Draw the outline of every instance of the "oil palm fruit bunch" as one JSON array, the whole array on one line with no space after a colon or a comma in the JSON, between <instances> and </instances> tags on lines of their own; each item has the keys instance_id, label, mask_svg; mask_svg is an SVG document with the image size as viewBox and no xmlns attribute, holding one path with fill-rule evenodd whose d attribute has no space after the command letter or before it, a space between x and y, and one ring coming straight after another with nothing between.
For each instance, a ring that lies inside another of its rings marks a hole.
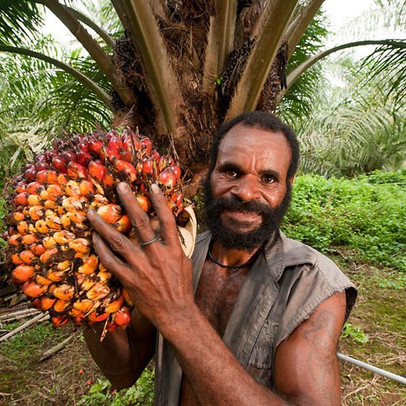
<instances>
[{"instance_id":1,"label":"oil palm fruit bunch","mask_svg":"<svg viewBox=\"0 0 406 406\"><path fill-rule=\"evenodd\" d=\"M152 216L153 209L148 196L149 186L154 182L160 186L177 221L180 239L186 255L190 255L193 248L196 229L196 221L192 210L186 204L182 194L180 168L169 155L160 155L153 147L150 138L143 137L129 129L125 129L120 133L114 129L105 134L101 129L87 135L77 135L64 139L56 139L52 149L36 155L34 161L26 166L22 174L13 179L11 185L10 203L11 211L6 217L8 228L4 236L8 244L8 261L10 265L12 282L19 285L34 306L49 312L54 326L61 326L70 320L76 325L88 325L99 322L105 322L105 331L127 326L130 319L131 300L116 278L102 266L92 246L91 237L92 232L86 214L91 207L107 222L111 224L121 233L131 235L132 229L129 218L121 206L115 187L121 180L129 184L143 210Z\"/></svg>"}]
</instances>

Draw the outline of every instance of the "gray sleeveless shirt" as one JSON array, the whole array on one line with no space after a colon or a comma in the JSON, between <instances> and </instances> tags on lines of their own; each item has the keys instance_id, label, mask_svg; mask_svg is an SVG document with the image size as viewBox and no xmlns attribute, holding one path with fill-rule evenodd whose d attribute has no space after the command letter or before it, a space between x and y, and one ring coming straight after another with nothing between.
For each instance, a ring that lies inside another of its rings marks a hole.
<instances>
[{"instance_id":1,"label":"gray sleeveless shirt","mask_svg":"<svg viewBox=\"0 0 406 406\"><path fill-rule=\"evenodd\" d=\"M263 249L247 275L232 311L222 340L245 369L261 384L272 390L273 388L274 359L277 347L283 340L287 339L297 326L307 319L321 302L338 292L346 291L346 319L356 300L356 290L353 284L332 261L312 248L301 243L287 238L280 232L275 242L269 241ZM161 406L178 406L182 372L171 345L159 333L155 363L155 404ZM194 274L194 290L196 291L211 239L211 234L207 232L198 236L193 256Z\"/></svg>"}]
</instances>

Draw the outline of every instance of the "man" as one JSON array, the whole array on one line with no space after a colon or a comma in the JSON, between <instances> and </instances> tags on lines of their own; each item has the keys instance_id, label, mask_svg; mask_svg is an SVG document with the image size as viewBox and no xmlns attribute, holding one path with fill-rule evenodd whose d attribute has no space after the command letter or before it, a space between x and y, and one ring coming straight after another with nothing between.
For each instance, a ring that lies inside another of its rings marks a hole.
<instances>
[{"instance_id":1,"label":"man","mask_svg":"<svg viewBox=\"0 0 406 406\"><path fill-rule=\"evenodd\" d=\"M99 343L98 331L86 330L85 337L91 354L116 388L132 385L155 353L156 379L156 402L160 405L340 405L340 381L336 350L341 329L355 301L356 292L352 284L330 260L309 247L285 237L278 229L290 200L291 187L298 162L298 144L295 134L275 116L266 113L254 112L240 116L223 125L213 142L210 165L205 187L205 199L207 223L211 231L198 236L192 262L184 256L178 240L175 223L163 196L154 184L151 189L151 198L160 221L160 241L156 240L149 218L140 208L124 183L119 185L118 191L142 243L130 241L104 222L92 211L88 216L95 230L94 243L102 264L118 277L132 297L137 310L133 312L131 325L126 331L116 330Z\"/></svg>"}]
</instances>

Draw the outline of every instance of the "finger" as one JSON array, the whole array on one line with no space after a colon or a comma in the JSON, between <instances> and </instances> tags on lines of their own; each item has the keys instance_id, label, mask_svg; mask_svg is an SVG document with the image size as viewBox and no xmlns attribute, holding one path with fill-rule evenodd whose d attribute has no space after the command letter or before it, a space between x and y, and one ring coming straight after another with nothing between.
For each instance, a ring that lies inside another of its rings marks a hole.
<instances>
[{"instance_id":1,"label":"finger","mask_svg":"<svg viewBox=\"0 0 406 406\"><path fill-rule=\"evenodd\" d=\"M133 226L136 230L138 234L141 243L153 240L156 235L151 224L149 216L142 210L129 186L125 182L120 182L117 188L120 198ZM145 248L150 246L146 245Z\"/></svg>"},{"instance_id":2,"label":"finger","mask_svg":"<svg viewBox=\"0 0 406 406\"><path fill-rule=\"evenodd\" d=\"M166 243L166 244L174 247L180 245L177 228L174 216L168 205L167 201L157 184L152 184L150 188L151 194L151 200L158 217L160 221L160 229L161 237Z\"/></svg>"},{"instance_id":3,"label":"finger","mask_svg":"<svg viewBox=\"0 0 406 406\"><path fill-rule=\"evenodd\" d=\"M107 223L93 210L89 210L87 214L89 220L94 229L105 241L108 244L109 248L119 254L128 262L133 265L137 248L127 237L117 231L112 225ZM139 253L143 252L139 249L138 249Z\"/></svg>"},{"instance_id":4,"label":"finger","mask_svg":"<svg viewBox=\"0 0 406 406\"><path fill-rule=\"evenodd\" d=\"M128 272L131 272L129 268L118 258L114 254L103 240L97 233L93 232L92 238L93 244L95 250L98 255L100 261L105 268L110 272L117 276L124 285L128 279Z\"/></svg>"}]
</instances>

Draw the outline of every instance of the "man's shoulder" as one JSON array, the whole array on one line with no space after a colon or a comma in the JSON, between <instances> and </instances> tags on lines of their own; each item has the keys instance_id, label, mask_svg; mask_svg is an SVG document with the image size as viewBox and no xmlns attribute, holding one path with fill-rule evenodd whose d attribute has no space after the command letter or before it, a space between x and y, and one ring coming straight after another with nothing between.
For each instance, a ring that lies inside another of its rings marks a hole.
<instances>
[{"instance_id":1,"label":"man's shoulder","mask_svg":"<svg viewBox=\"0 0 406 406\"><path fill-rule=\"evenodd\" d=\"M280 234L282 243L284 260L284 264L285 268L288 267L300 265L306 265L306 264L319 267L323 269L328 269L337 270L339 269L335 262L317 250L306 244L300 241L288 238L281 232Z\"/></svg>"}]
</instances>

